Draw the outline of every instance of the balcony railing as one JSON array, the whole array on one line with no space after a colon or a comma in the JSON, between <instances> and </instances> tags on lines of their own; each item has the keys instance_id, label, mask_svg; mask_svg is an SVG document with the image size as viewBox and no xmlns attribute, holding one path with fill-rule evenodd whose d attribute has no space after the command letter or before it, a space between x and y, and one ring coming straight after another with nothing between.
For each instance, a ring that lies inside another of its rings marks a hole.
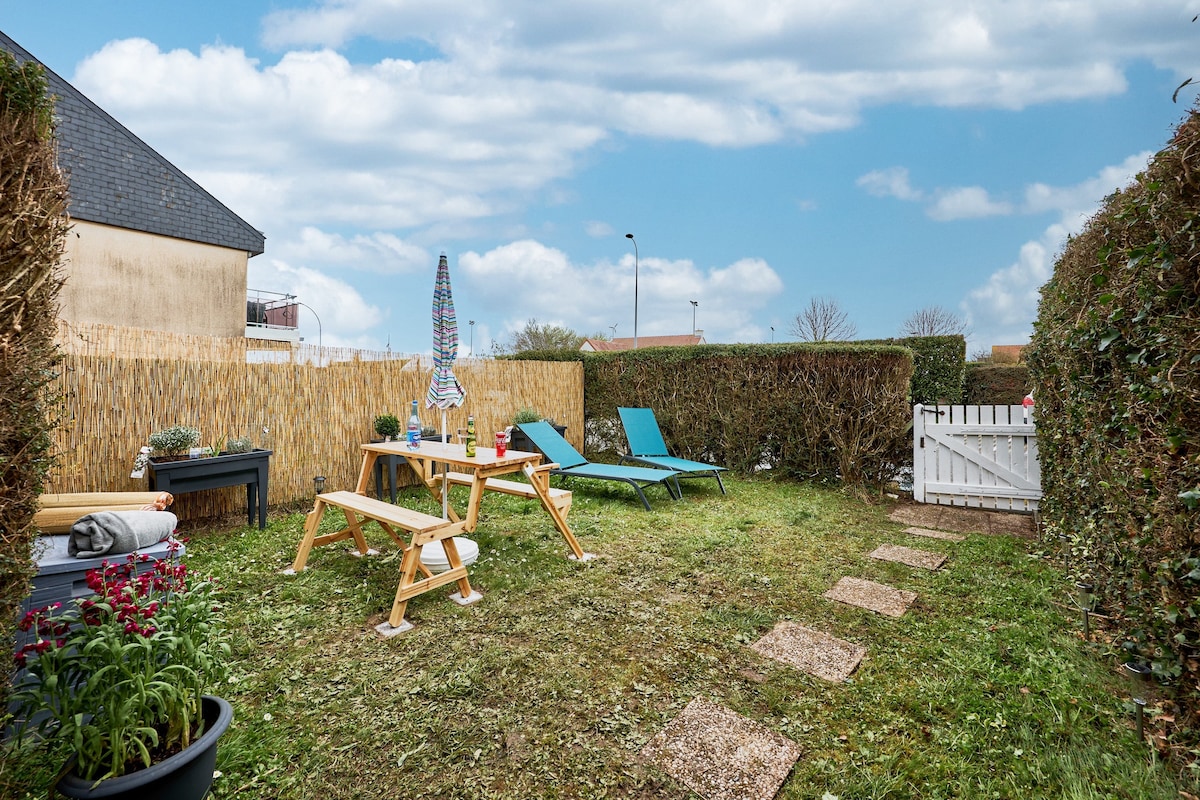
<instances>
[{"instance_id":1,"label":"balcony railing","mask_svg":"<svg viewBox=\"0 0 1200 800\"><path fill-rule=\"evenodd\" d=\"M247 326L289 330L295 330L298 326L299 307L295 295L251 289L248 293L247 304Z\"/></svg>"}]
</instances>

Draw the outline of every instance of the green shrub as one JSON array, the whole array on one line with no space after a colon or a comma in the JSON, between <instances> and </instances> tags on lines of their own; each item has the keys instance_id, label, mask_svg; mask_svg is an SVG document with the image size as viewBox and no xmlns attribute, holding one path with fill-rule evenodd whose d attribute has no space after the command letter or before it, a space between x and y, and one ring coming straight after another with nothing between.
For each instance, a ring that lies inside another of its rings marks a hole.
<instances>
[{"instance_id":1,"label":"green shrub","mask_svg":"<svg viewBox=\"0 0 1200 800\"><path fill-rule=\"evenodd\" d=\"M0 414L0 642L11 642L20 602L29 594L29 582L34 570L31 549L37 533L32 522L53 459L50 434L57 422L50 410L57 399L51 393L59 354L53 339L57 329L57 297L61 283L59 265L68 228L66 183L56 161L53 125L53 103L42 68L34 62L19 64L10 53L0 50L0 216L4 229L0 242L0 390L3 408ZM5 707L9 681L0 680L0 708Z\"/></svg>"},{"instance_id":2,"label":"green shrub","mask_svg":"<svg viewBox=\"0 0 1200 800\"><path fill-rule=\"evenodd\" d=\"M963 393L963 403L973 405L1019 405L1032 388L1028 365L1005 365L968 363L966 366Z\"/></svg>"},{"instance_id":3,"label":"green shrub","mask_svg":"<svg viewBox=\"0 0 1200 800\"><path fill-rule=\"evenodd\" d=\"M1051 529L1068 537L1075 552L1072 567L1097 586L1104 607L1113 609L1125 650L1151 662L1156 676L1179 686L1180 720L1194 720L1188 736L1196 742L1195 716L1200 706L1200 514L1195 498L1200 495L1200 239L1200 116L1194 108L1168 144L1131 186L1109 197L1101 211L1067 244L1043 293L1028 359L1037 399L1044 516Z\"/></svg>"},{"instance_id":4,"label":"green shrub","mask_svg":"<svg viewBox=\"0 0 1200 800\"><path fill-rule=\"evenodd\" d=\"M620 406L652 407L669 447L680 456L719 464L749 475L767 466L782 474L855 486L880 485L892 476L908 447L905 432L911 413L908 401L913 352L897 346L787 343L768 345L703 345L683 348L669 347L586 354L584 361L586 448L597 457L621 448L622 441L616 409Z\"/></svg>"},{"instance_id":5,"label":"green shrub","mask_svg":"<svg viewBox=\"0 0 1200 800\"><path fill-rule=\"evenodd\" d=\"M398 438L401 432L401 428L399 420L395 415L389 413L379 415L374 419L373 426L375 432L379 435L385 437Z\"/></svg>"},{"instance_id":6,"label":"green shrub","mask_svg":"<svg viewBox=\"0 0 1200 800\"><path fill-rule=\"evenodd\" d=\"M198 445L200 438L200 431L195 427L180 425L176 425L154 432L149 436L148 443L155 453L168 456L174 456L185 452Z\"/></svg>"}]
</instances>

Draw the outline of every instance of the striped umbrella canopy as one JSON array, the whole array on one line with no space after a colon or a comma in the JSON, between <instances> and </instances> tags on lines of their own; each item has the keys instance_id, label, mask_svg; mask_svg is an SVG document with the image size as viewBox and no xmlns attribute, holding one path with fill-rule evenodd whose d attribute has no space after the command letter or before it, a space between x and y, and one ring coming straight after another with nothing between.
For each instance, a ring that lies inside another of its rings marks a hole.
<instances>
[{"instance_id":1,"label":"striped umbrella canopy","mask_svg":"<svg viewBox=\"0 0 1200 800\"><path fill-rule=\"evenodd\" d=\"M457 355L458 345L457 323L453 303L447 256L443 253L440 257L436 277L433 298L433 356L434 368L426 398L426 408L438 407L444 411L451 407L458 407L463 403L465 391L453 373L453 365Z\"/></svg>"}]
</instances>

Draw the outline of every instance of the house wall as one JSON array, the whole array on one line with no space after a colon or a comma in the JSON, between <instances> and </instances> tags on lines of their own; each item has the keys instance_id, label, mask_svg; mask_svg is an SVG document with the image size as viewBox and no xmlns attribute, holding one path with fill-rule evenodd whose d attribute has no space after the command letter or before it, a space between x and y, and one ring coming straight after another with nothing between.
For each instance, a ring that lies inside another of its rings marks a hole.
<instances>
[{"instance_id":1,"label":"house wall","mask_svg":"<svg viewBox=\"0 0 1200 800\"><path fill-rule=\"evenodd\" d=\"M68 238L64 260L65 283L60 294L60 316L69 322L109 324L176 333L222 337L239 337L245 335L247 252L233 249L125 229L75 219Z\"/></svg>"}]
</instances>

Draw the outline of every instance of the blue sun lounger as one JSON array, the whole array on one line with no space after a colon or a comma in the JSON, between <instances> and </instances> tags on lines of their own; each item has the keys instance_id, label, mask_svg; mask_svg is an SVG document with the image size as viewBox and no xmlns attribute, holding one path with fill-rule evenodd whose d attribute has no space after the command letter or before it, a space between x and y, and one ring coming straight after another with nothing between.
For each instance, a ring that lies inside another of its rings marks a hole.
<instances>
[{"instance_id":1,"label":"blue sun lounger","mask_svg":"<svg viewBox=\"0 0 1200 800\"><path fill-rule=\"evenodd\" d=\"M677 478L715 478L722 493L726 493L719 473L727 468L700 462L670 456L653 410L648 408L617 408L629 445L629 454L621 456L621 462L632 461L677 472Z\"/></svg>"},{"instance_id":2,"label":"blue sun lounger","mask_svg":"<svg viewBox=\"0 0 1200 800\"><path fill-rule=\"evenodd\" d=\"M646 510L652 509L643 491L644 487L657 484L665 485L672 499L678 499L679 493L678 485L673 483L678 473L674 471L654 468L597 463L589 462L546 421L522 423L517 426L550 461L558 464L557 468L550 470L550 475L558 475L565 478L574 477L625 482L633 487Z\"/></svg>"}]
</instances>

